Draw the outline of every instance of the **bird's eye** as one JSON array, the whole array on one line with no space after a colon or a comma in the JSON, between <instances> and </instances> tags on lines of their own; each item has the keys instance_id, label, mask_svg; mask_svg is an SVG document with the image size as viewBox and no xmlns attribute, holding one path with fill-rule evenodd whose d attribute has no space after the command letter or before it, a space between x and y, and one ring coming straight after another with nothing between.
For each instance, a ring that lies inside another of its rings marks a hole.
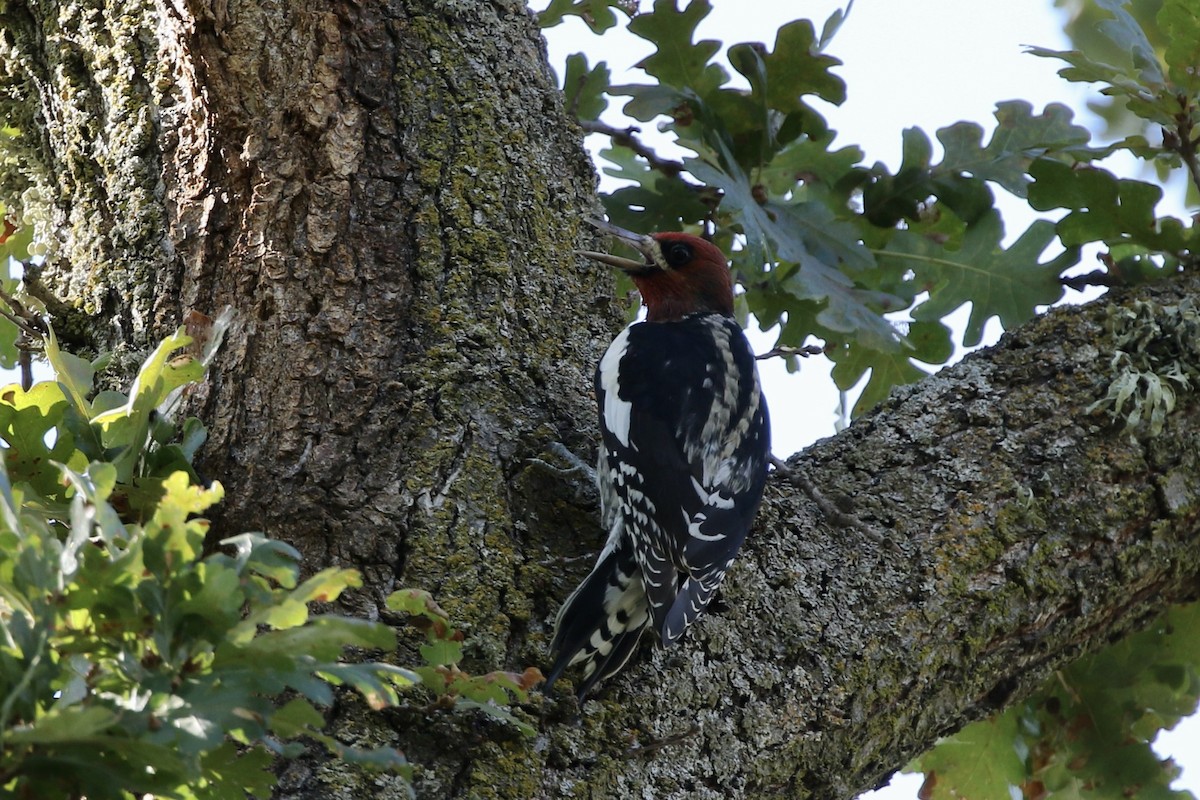
<instances>
[{"instance_id":1,"label":"bird's eye","mask_svg":"<svg viewBox=\"0 0 1200 800\"><path fill-rule=\"evenodd\" d=\"M674 268L680 267L691 261L693 257L693 251L691 246L685 243L679 242L674 242L665 247L664 257L668 265Z\"/></svg>"}]
</instances>

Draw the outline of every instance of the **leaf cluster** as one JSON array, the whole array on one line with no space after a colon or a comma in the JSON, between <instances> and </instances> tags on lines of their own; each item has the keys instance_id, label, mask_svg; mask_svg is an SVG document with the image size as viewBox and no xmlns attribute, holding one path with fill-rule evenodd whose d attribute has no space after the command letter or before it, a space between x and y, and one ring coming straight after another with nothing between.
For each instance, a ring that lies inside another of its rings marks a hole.
<instances>
[{"instance_id":1,"label":"leaf cluster","mask_svg":"<svg viewBox=\"0 0 1200 800\"><path fill-rule=\"evenodd\" d=\"M656 47L639 65L650 81L611 86L606 63L590 67L582 53L570 57L564 91L586 130L609 135L605 172L626 184L602 198L611 221L638 231L690 228L709 232L730 254L744 306L765 330L779 325L779 348L795 348L815 339L835 363L834 380L843 390L870 376L855 413L874 405L893 385L914 381L952 356L955 345L944 318L967 303L971 312L959 345L975 346L992 317L1009 329L1063 297L1066 271L1078 264L1084 244L1101 243L1107 273L1098 283L1152 279L1192 264L1197 241L1194 224L1157 215L1160 187L1116 177L1092 164L1121 148L1177 168L1194 162L1194 121L1198 86L1191 43L1200 41L1200 22L1185 0L1165 1L1158 21L1173 34L1161 62L1119 0L1101 1L1113 16L1103 31L1132 61L1111 67L1080 54L1033 48L1031 53L1068 60L1067 78L1105 82L1103 91L1124 93L1132 111L1171 130L1158 146L1136 137L1098 148L1067 107L1055 103L1038 112L1023 101L999 102L990 132L971 122L957 122L930 135L914 127L903 131L901 165L868 164L859 147L838 144L818 105L843 103L847 89L835 70L841 61L826 52L846 13L832 15L819 30L807 19L788 23L777 32L774 45L697 40L696 27L711 11L708 0L692 0L681 10L674 0L656 0L652 10L633 16L628 29ZM690 154L679 161L661 159L639 139L636 125L620 128L597 121L613 98L625 98L624 114L639 124L653 123ZM1059 222L1037 220L1010 243L995 201L996 188L1025 199L1037 210L1067 211Z\"/></svg>"},{"instance_id":2,"label":"leaf cluster","mask_svg":"<svg viewBox=\"0 0 1200 800\"><path fill-rule=\"evenodd\" d=\"M296 755L301 735L323 742L341 756L405 772L409 767L396 751L353 752L319 731L324 719L314 706L332 700L331 682L350 684L376 705L396 702L398 689L418 681L417 675L389 665L340 663L344 647L390 649L395 637L387 627L341 617L309 614L309 603L330 600L360 581L351 570L328 569L299 582L297 552L253 533L227 539L225 551L203 556L207 522L198 516L222 498L220 484L202 485L190 464L206 434L194 418L176 426L161 411L177 391L202 376L202 364L190 357L173 357L191 341L180 331L163 342L144 363L128 394L91 391L97 365L59 350L51 333L45 347L57 380L0 389L0 437L4 444L0 483L0 755L0 786L19 797L118 797L146 793L169 797L239 797L268 794L275 779L267 769L274 755ZM286 689L296 696L280 708L276 701Z\"/></svg>"},{"instance_id":3,"label":"leaf cluster","mask_svg":"<svg viewBox=\"0 0 1200 800\"><path fill-rule=\"evenodd\" d=\"M1097 654L1086 656L1059 672L1037 695L990 720L973 723L912 763L905 771L924 772L925 782L919 796L927 800L960 797L1015 797L1027 800L1123 800L1134 797L1150 800L1186 800L1193 794L1169 788L1180 769L1169 759L1159 759L1150 746L1158 731L1171 728L1196 708L1200 693L1200 603L1173 609L1148 628Z\"/></svg>"},{"instance_id":4,"label":"leaf cluster","mask_svg":"<svg viewBox=\"0 0 1200 800\"><path fill-rule=\"evenodd\" d=\"M425 665L412 670L386 663L346 661L345 649L394 651L395 631L380 623L311 611L312 603L329 603L361 582L357 571L330 567L300 581L298 552L253 532L226 539L217 553L203 552L208 523L200 516L223 497L220 483L205 484L191 464L207 433L196 418L176 424L168 413L179 393L203 376L202 361L181 353L193 343L181 330L163 341L145 361L127 394L92 389L101 360L90 362L60 350L51 330L43 345L56 377L27 389L12 384L0 390L0 787L11 796L37 798L160 796L180 798L268 797L275 782L271 761L304 753L302 739L318 743L338 758L411 778L411 768L402 754L389 746L370 750L348 747L326 733L320 707L332 703L336 686L352 688L375 709L397 704L405 688L423 683L440 698L439 707L477 709L532 732L502 706L540 679L538 671L469 676L456 669L463 640L427 594L402 590L388 600L392 608L432 619Z\"/></svg>"}]
</instances>

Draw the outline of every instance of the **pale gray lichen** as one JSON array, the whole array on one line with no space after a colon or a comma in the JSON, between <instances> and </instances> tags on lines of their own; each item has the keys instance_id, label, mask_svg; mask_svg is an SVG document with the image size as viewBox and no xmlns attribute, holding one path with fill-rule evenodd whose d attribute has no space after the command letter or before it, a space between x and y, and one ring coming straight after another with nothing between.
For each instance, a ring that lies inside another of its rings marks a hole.
<instances>
[{"instance_id":1,"label":"pale gray lichen","mask_svg":"<svg viewBox=\"0 0 1200 800\"><path fill-rule=\"evenodd\" d=\"M1177 393L1192 391L1200 380L1200 310L1190 297L1175 305L1162 305L1149 301L1137 301L1129 306L1110 308L1109 322L1116 346L1110 365L1115 375L1104 397L1089 406L1088 413L1105 409L1114 421L1123 420L1125 430L1131 430L1145 423L1151 436L1160 434L1167 417L1175 408Z\"/></svg>"}]
</instances>

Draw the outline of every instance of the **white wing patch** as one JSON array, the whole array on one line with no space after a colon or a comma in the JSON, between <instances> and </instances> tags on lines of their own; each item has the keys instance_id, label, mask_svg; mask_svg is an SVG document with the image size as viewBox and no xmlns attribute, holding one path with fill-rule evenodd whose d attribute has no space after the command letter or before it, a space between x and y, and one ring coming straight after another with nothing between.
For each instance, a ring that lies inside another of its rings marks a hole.
<instances>
[{"instance_id":1,"label":"white wing patch","mask_svg":"<svg viewBox=\"0 0 1200 800\"><path fill-rule=\"evenodd\" d=\"M718 541L724 538L726 534L723 530L715 534L706 534L702 529L703 524L707 521L707 515L701 512L696 514L694 518L687 518L685 513L685 518L689 535L693 538L703 541Z\"/></svg>"},{"instance_id":2,"label":"white wing patch","mask_svg":"<svg viewBox=\"0 0 1200 800\"><path fill-rule=\"evenodd\" d=\"M622 445L628 448L632 403L619 399L619 386L620 362L627 350L630 328L626 328L612 342L600 362L599 367L600 386L604 394L604 407L603 411L604 423Z\"/></svg>"},{"instance_id":3,"label":"white wing patch","mask_svg":"<svg viewBox=\"0 0 1200 800\"><path fill-rule=\"evenodd\" d=\"M735 504L733 498L723 496L718 489L709 493L693 476L691 479L694 489L703 505L721 509L732 509Z\"/></svg>"}]
</instances>

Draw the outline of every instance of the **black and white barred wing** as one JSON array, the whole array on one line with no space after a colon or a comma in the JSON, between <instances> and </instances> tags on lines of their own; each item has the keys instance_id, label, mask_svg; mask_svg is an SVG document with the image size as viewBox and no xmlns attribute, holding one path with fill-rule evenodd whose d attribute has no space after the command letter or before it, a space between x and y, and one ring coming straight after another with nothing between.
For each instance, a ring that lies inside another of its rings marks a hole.
<instances>
[{"instance_id":1,"label":"black and white barred wing","mask_svg":"<svg viewBox=\"0 0 1200 800\"><path fill-rule=\"evenodd\" d=\"M706 608L748 532L762 494L769 443L768 421L752 354L738 325L730 318L706 313L675 323L634 325L615 341L596 376L604 436L600 481L618 508L625 534L633 540L654 624L664 644L673 643Z\"/></svg>"}]
</instances>

